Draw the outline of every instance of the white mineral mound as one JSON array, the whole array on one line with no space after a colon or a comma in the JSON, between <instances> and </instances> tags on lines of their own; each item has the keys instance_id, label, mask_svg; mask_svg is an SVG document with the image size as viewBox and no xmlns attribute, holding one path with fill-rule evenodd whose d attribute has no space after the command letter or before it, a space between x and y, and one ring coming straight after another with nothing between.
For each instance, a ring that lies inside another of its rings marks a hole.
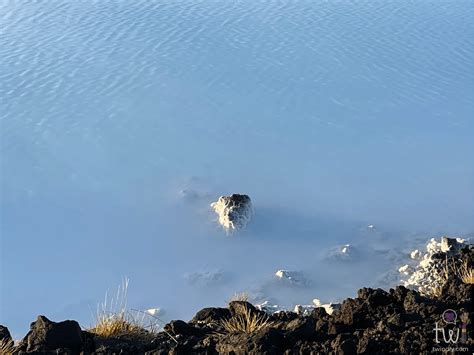
<instances>
[{"instance_id":1,"label":"white mineral mound","mask_svg":"<svg viewBox=\"0 0 474 355\"><path fill-rule=\"evenodd\" d=\"M355 249L352 245L348 244L343 244L343 245L336 247L332 248L328 253L326 258L337 261L346 261L354 259L354 258L357 253Z\"/></svg>"},{"instance_id":2,"label":"white mineral mound","mask_svg":"<svg viewBox=\"0 0 474 355\"><path fill-rule=\"evenodd\" d=\"M397 270L405 277L401 280L401 284L409 288L415 289L424 294L432 294L437 288L442 286L444 282L446 265L445 260L446 255L455 255L459 253L459 250L469 244L465 239L457 238L451 238L443 237L440 242L433 238L426 244L426 252L422 252L418 250L413 250L410 254L412 261L408 264L402 266Z\"/></svg>"},{"instance_id":3,"label":"white mineral mound","mask_svg":"<svg viewBox=\"0 0 474 355\"><path fill-rule=\"evenodd\" d=\"M222 196L215 202L210 205L219 216L219 222L225 229L230 230L241 229L245 227L250 220L253 213L253 209L250 197L247 195L233 194L230 196Z\"/></svg>"},{"instance_id":4,"label":"white mineral mound","mask_svg":"<svg viewBox=\"0 0 474 355\"><path fill-rule=\"evenodd\" d=\"M314 300L313 298L313 308L324 308L327 314L331 315L336 311L340 310L341 306L341 304L339 303L329 303L323 304L319 299L315 298Z\"/></svg>"}]
</instances>

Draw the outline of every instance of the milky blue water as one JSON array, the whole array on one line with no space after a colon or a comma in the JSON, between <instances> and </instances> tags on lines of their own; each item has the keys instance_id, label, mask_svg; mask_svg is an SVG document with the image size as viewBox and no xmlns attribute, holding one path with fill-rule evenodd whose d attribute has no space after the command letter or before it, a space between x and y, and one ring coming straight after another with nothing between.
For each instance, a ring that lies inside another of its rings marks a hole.
<instances>
[{"instance_id":1,"label":"milky blue water","mask_svg":"<svg viewBox=\"0 0 474 355\"><path fill-rule=\"evenodd\" d=\"M75 318L88 327L97 303L126 276L130 277L130 304L136 308L164 307L168 318L189 318L201 306L220 305L235 291L249 290L282 302L310 302L313 296L331 299L353 295L356 288L372 282L387 260L384 255L373 263L360 261L328 267L322 260L331 247L351 242L363 250L370 244L382 249L414 235L462 234L474 231L474 3L463 0L409 1L0 1L1 193L1 282L0 323L8 325L19 338L40 312L56 320ZM247 231L229 236L218 226L208 205L222 194L237 192L250 194L257 213ZM278 268L305 270L314 281L306 290L276 289L269 280ZM186 274L219 271L224 275L218 282L190 284ZM373 223L377 231L365 229Z\"/></svg>"}]
</instances>

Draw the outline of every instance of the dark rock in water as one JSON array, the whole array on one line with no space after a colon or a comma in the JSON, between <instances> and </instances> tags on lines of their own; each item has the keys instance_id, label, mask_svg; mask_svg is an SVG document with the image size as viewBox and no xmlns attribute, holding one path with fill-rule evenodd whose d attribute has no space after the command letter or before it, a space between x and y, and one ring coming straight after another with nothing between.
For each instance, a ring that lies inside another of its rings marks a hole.
<instances>
[{"instance_id":1,"label":"dark rock in water","mask_svg":"<svg viewBox=\"0 0 474 355\"><path fill-rule=\"evenodd\" d=\"M233 194L229 196L222 196L215 202L211 204L211 206L219 216L219 222L225 229L241 229L245 227L250 220L253 213L253 209L250 197L248 195L238 194Z\"/></svg>"},{"instance_id":2,"label":"dark rock in water","mask_svg":"<svg viewBox=\"0 0 474 355\"><path fill-rule=\"evenodd\" d=\"M37 320L31 324L29 333L26 336L21 343L21 347L26 347L25 351L48 351L60 349L66 349L74 351L80 351L83 346L83 341L81 328L77 322L72 320L68 320L60 322L54 322L43 316L38 316Z\"/></svg>"}]
</instances>

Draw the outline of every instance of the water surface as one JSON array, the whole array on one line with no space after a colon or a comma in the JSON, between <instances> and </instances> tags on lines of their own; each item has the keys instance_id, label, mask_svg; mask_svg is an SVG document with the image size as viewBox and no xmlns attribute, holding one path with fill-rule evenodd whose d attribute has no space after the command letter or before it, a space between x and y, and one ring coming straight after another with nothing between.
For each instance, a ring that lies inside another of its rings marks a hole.
<instances>
[{"instance_id":1,"label":"water surface","mask_svg":"<svg viewBox=\"0 0 474 355\"><path fill-rule=\"evenodd\" d=\"M472 1L70 1L4 1L0 3L1 25L0 39L1 151L1 287L0 322L11 327L17 338L26 332L28 324L41 312L54 319L75 318L87 326L91 320L89 310L126 275L131 278L130 303L136 308L165 307L168 318L190 317L200 306L221 305L233 292L245 290L286 303L308 303L314 296L329 299L353 295L356 287L371 284L390 262L385 254L328 267L323 261L328 250L343 243L354 243L363 254L367 247L386 249L416 235L461 234L474 231L474 96L474 9ZM224 193L243 192L252 196L257 213L248 231L228 237L217 225L208 204ZM270 280L273 272L280 268L304 270L314 282L308 290L275 289ZM225 275L216 284L189 284L188 273L220 271ZM365 228L374 223L376 231Z\"/></svg>"}]
</instances>

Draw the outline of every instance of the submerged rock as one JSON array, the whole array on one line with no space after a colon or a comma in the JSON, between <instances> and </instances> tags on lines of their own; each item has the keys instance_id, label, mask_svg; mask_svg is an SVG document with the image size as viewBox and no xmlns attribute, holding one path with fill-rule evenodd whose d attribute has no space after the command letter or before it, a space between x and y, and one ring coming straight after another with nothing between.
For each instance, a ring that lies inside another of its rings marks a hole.
<instances>
[{"instance_id":1,"label":"submerged rock","mask_svg":"<svg viewBox=\"0 0 474 355\"><path fill-rule=\"evenodd\" d=\"M215 271L197 271L185 274L184 276L187 281L192 285L201 286L208 286L220 284L226 280L226 274L222 271L219 270Z\"/></svg>"},{"instance_id":2,"label":"submerged rock","mask_svg":"<svg viewBox=\"0 0 474 355\"><path fill-rule=\"evenodd\" d=\"M245 228L245 227L250 220L253 213L253 209L250 197L248 195L238 194L232 194L231 196L220 196L218 200L210 205L219 216L219 222L224 228L228 230L232 229L233 230Z\"/></svg>"},{"instance_id":3,"label":"submerged rock","mask_svg":"<svg viewBox=\"0 0 474 355\"><path fill-rule=\"evenodd\" d=\"M329 252L327 256L328 260L337 261L348 261L353 260L357 253L356 249L350 244L343 244L343 245L336 247L332 248Z\"/></svg>"},{"instance_id":4,"label":"submerged rock","mask_svg":"<svg viewBox=\"0 0 474 355\"><path fill-rule=\"evenodd\" d=\"M299 271L292 271L280 269L275 272L275 279L279 282L289 286L297 286L301 287L308 286L309 282L305 277L303 273Z\"/></svg>"}]
</instances>

